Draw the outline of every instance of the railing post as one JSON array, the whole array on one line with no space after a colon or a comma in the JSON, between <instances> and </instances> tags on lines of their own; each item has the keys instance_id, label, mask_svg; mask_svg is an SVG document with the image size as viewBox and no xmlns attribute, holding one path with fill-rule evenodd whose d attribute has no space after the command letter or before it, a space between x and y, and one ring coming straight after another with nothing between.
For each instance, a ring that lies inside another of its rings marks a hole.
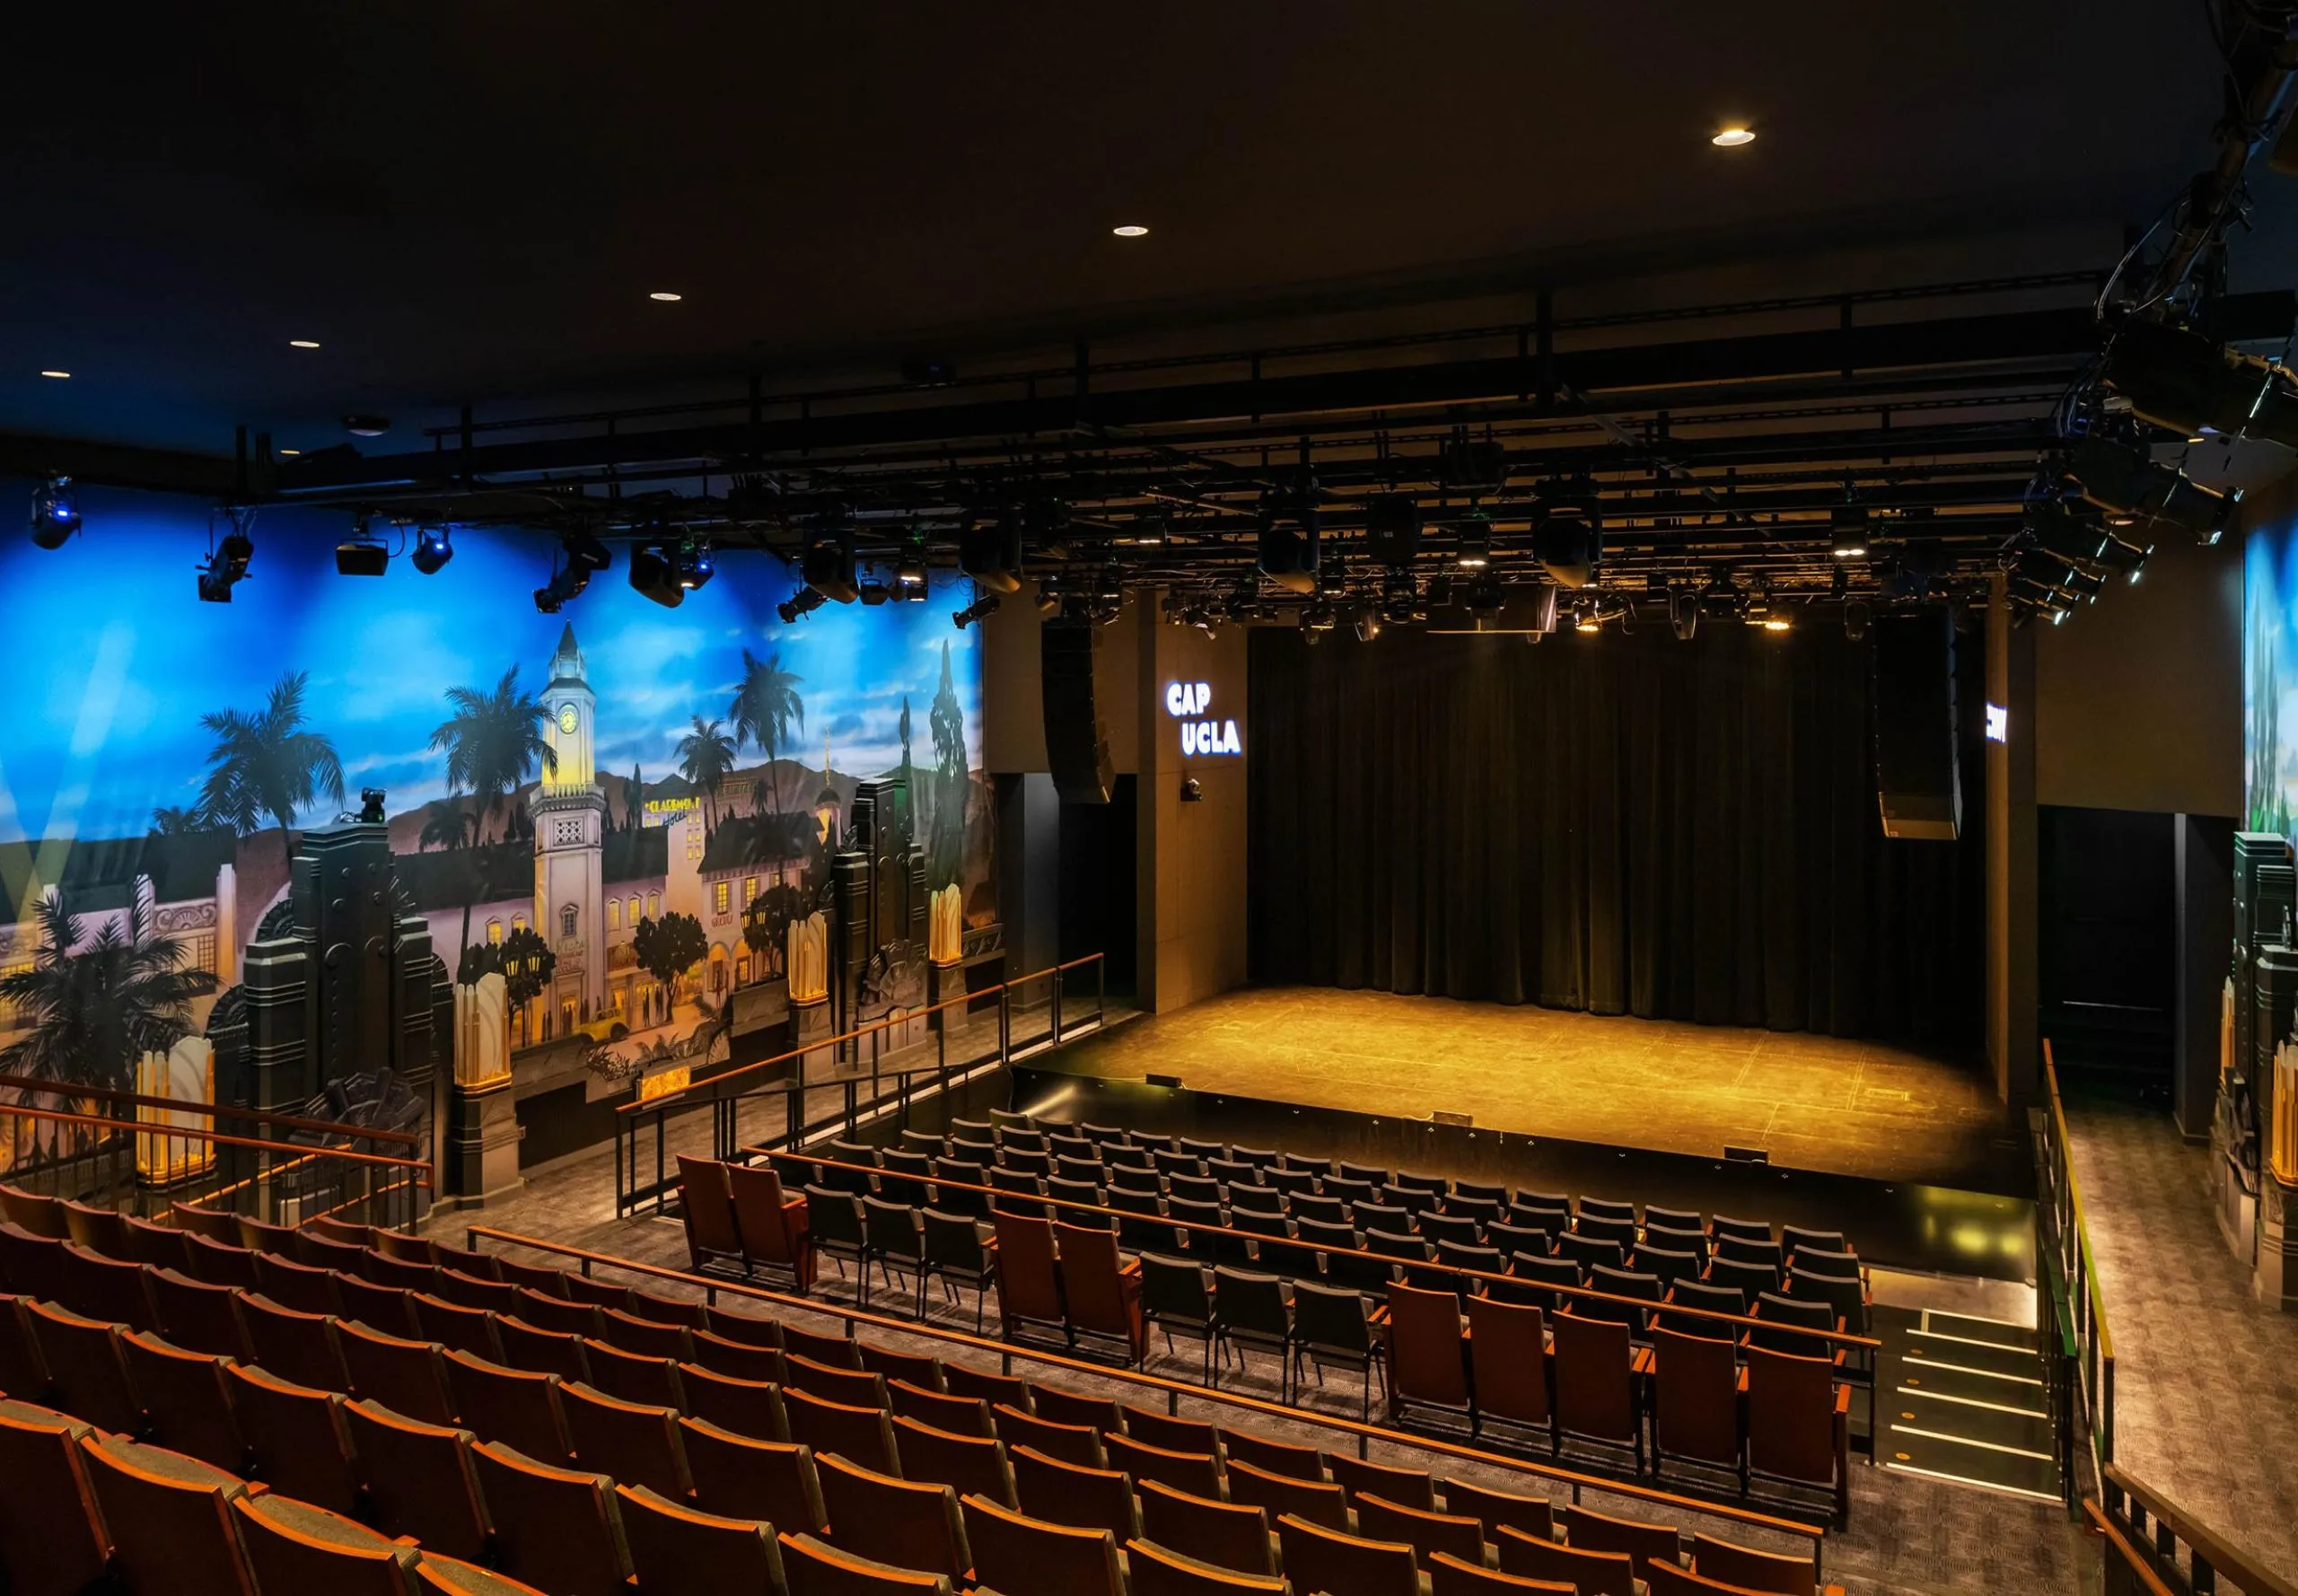
<instances>
[{"instance_id":1,"label":"railing post","mask_svg":"<svg viewBox=\"0 0 2298 1596\"><path fill-rule=\"evenodd\" d=\"M1064 978L1062 969L1057 964L1051 974L1050 1017L1051 1022L1051 1043L1057 1048L1062 1042L1062 1005Z\"/></svg>"}]
</instances>

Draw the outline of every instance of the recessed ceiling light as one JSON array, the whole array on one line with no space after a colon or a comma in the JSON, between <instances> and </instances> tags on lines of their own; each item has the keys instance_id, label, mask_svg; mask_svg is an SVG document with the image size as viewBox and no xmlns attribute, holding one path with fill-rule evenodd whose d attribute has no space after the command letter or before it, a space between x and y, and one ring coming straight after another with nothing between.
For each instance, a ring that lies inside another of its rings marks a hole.
<instances>
[{"instance_id":1,"label":"recessed ceiling light","mask_svg":"<svg viewBox=\"0 0 2298 1596\"><path fill-rule=\"evenodd\" d=\"M66 371L53 369L42 370L39 374L44 378L61 380L70 379L71 373Z\"/></svg>"},{"instance_id":2,"label":"recessed ceiling light","mask_svg":"<svg viewBox=\"0 0 2298 1596\"><path fill-rule=\"evenodd\" d=\"M298 449L283 447L276 452L283 457L292 457L300 455L302 452Z\"/></svg>"},{"instance_id":3,"label":"recessed ceiling light","mask_svg":"<svg viewBox=\"0 0 2298 1596\"><path fill-rule=\"evenodd\" d=\"M302 338L289 339L290 346L300 349L312 350L319 349L320 346L318 341Z\"/></svg>"},{"instance_id":4,"label":"recessed ceiling light","mask_svg":"<svg viewBox=\"0 0 2298 1596\"><path fill-rule=\"evenodd\" d=\"M1719 147L1739 147L1752 143L1756 136L1751 129L1742 126L1730 126L1721 129L1712 136L1711 143Z\"/></svg>"},{"instance_id":5,"label":"recessed ceiling light","mask_svg":"<svg viewBox=\"0 0 2298 1596\"><path fill-rule=\"evenodd\" d=\"M1853 559L1864 557L1868 551L1864 545L1854 543L1842 543L1833 547L1832 551L1833 557L1841 559Z\"/></svg>"},{"instance_id":6,"label":"recessed ceiling light","mask_svg":"<svg viewBox=\"0 0 2298 1596\"><path fill-rule=\"evenodd\" d=\"M1114 236L1129 239L1145 237L1150 230L1145 225L1135 224L1116 225L1112 230Z\"/></svg>"},{"instance_id":7,"label":"recessed ceiling light","mask_svg":"<svg viewBox=\"0 0 2298 1596\"><path fill-rule=\"evenodd\" d=\"M660 303L680 303L682 299L682 294L671 291L652 291L648 296L650 300Z\"/></svg>"}]
</instances>

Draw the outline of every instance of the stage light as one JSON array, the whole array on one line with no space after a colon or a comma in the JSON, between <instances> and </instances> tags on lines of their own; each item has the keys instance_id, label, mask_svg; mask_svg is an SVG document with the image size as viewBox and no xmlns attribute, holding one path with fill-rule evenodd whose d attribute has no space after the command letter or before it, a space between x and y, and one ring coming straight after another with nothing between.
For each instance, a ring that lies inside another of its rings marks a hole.
<instances>
[{"instance_id":1,"label":"stage light","mask_svg":"<svg viewBox=\"0 0 2298 1596\"><path fill-rule=\"evenodd\" d=\"M2264 439L2298 450L2298 391L2285 372L2263 360L2229 350L2196 331L2162 322L2133 320L2118 329L2107 353L2102 380L2128 400L2136 416L2198 443L2210 434Z\"/></svg>"},{"instance_id":2,"label":"stage light","mask_svg":"<svg viewBox=\"0 0 2298 1596\"><path fill-rule=\"evenodd\" d=\"M960 535L960 569L978 585L1004 594L1019 591L1023 564L1021 513L1017 506L1008 504L1001 505L992 519L969 518Z\"/></svg>"},{"instance_id":3,"label":"stage light","mask_svg":"<svg viewBox=\"0 0 2298 1596\"><path fill-rule=\"evenodd\" d=\"M38 374L43 378L56 380L68 380L71 376L71 372L55 369L41 370Z\"/></svg>"},{"instance_id":4,"label":"stage light","mask_svg":"<svg viewBox=\"0 0 2298 1596\"><path fill-rule=\"evenodd\" d=\"M371 519L367 513L362 512L355 516L351 539L338 544L336 552L336 565L339 576L382 577L387 570L390 554L388 546L373 534Z\"/></svg>"},{"instance_id":5,"label":"stage light","mask_svg":"<svg viewBox=\"0 0 2298 1596\"><path fill-rule=\"evenodd\" d=\"M1147 226L1136 224L1118 224L1112 228L1113 236L1124 239L1136 239L1147 236L1150 231Z\"/></svg>"},{"instance_id":6,"label":"stage light","mask_svg":"<svg viewBox=\"0 0 2298 1596\"><path fill-rule=\"evenodd\" d=\"M1316 591L1320 564L1320 489L1303 446L1303 459L1291 487L1265 490L1260 502L1257 561L1260 573L1285 591L1305 594Z\"/></svg>"},{"instance_id":7,"label":"stage light","mask_svg":"<svg viewBox=\"0 0 2298 1596\"><path fill-rule=\"evenodd\" d=\"M1034 601L1035 606L1041 617L1052 615L1057 610L1059 603L1057 593L1048 583L1040 582L1038 585L1036 596Z\"/></svg>"},{"instance_id":8,"label":"stage light","mask_svg":"<svg viewBox=\"0 0 2298 1596\"><path fill-rule=\"evenodd\" d=\"M905 589L917 590L921 596L927 581L926 548L923 531L914 530L906 534L896 564L897 581Z\"/></svg>"},{"instance_id":9,"label":"stage light","mask_svg":"<svg viewBox=\"0 0 2298 1596\"><path fill-rule=\"evenodd\" d=\"M1843 612L1843 623L1846 638L1855 643L1863 640L1866 634L1870 618L1870 607L1864 601L1854 600L1845 605Z\"/></svg>"},{"instance_id":10,"label":"stage light","mask_svg":"<svg viewBox=\"0 0 2298 1596\"><path fill-rule=\"evenodd\" d=\"M1552 580L1564 586L1577 589L1594 582L1601 561L1601 537L1593 487L1583 483L1578 497L1563 499L1544 496L1532 506L1532 555Z\"/></svg>"},{"instance_id":11,"label":"stage light","mask_svg":"<svg viewBox=\"0 0 2298 1596\"><path fill-rule=\"evenodd\" d=\"M1700 612L1700 601L1698 592L1687 589L1673 589L1667 593L1667 602L1671 630L1678 640L1688 642L1695 638Z\"/></svg>"},{"instance_id":12,"label":"stage light","mask_svg":"<svg viewBox=\"0 0 2298 1596\"><path fill-rule=\"evenodd\" d=\"M1381 629L1382 618L1379 606L1369 600L1357 604L1354 617L1354 635L1359 643L1368 643L1377 638Z\"/></svg>"},{"instance_id":13,"label":"stage light","mask_svg":"<svg viewBox=\"0 0 2298 1596\"><path fill-rule=\"evenodd\" d=\"M865 607L876 607L885 604L893 595L891 590L886 583L875 578L860 583L857 591L858 601Z\"/></svg>"},{"instance_id":14,"label":"stage light","mask_svg":"<svg viewBox=\"0 0 2298 1596\"><path fill-rule=\"evenodd\" d=\"M234 528L212 552L197 576L197 595L203 602L231 602L234 584L247 577L254 551L252 541L235 519Z\"/></svg>"},{"instance_id":15,"label":"stage light","mask_svg":"<svg viewBox=\"0 0 2298 1596\"><path fill-rule=\"evenodd\" d=\"M2153 544L2138 543L2110 536L2102 555L2105 565L2122 573L2127 583L2135 584L2140 581L2146 562L2153 553Z\"/></svg>"},{"instance_id":16,"label":"stage light","mask_svg":"<svg viewBox=\"0 0 2298 1596\"><path fill-rule=\"evenodd\" d=\"M2241 489L2221 491L2196 483L2180 469L2153 461L2145 448L2093 434L2080 440L2069 453L2066 469L2078 484L2084 500L2109 511L2127 513L2137 518L2161 520L2184 528L2206 547L2217 544L2241 500Z\"/></svg>"},{"instance_id":17,"label":"stage light","mask_svg":"<svg viewBox=\"0 0 2298 1596\"><path fill-rule=\"evenodd\" d=\"M1752 130L1743 126L1731 126L1721 129L1712 136L1710 143L1717 147L1732 148L1741 147L1752 143L1756 136Z\"/></svg>"},{"instance_id":18,"label":"stage light","mask_svg":"<svg viewBox=\"0 0 2298 1596\"><path fill-rule=\"evenodd\" d=\"M663 303L674 303L682 302L683 295L677 292L663 290L649 292L648 297L652 301Z\"/></svg>"},{"instance_id":19,"label":"stage light","mask_svg":"<svg viewBox=\"0 0 2298 1596\"><path fill-rule=\"evenodd\" d=\"M388 417L371 414L350 414L342 418L345 430L353 435L371 438L383 435L390 430L391 423Z\"/></svg>"},{"instance_id":20,"label":"stage light","mask_svg":"<svg viewBox=\"0 0 2298 1596\"><path fill-rule=\"evenodd\" d=\"M1069 517L1067 505L1058 498L1043 497L1029 500L1023 511L1023 524L1027 540L1048 559L1066 560L1071 552L1068 540Z\"/></svg>"},{"instance_id":21,"label":"stage light","mask_svg":"<svg viewBox=\"0 0 2298 1596\"><path fill-rule=\"evenodd\" d=\"M631 549L628 578L630 588L663 607L675 608L682 603L687 590L680 576L677 562L660 543L636 546Z\"/></svg>"},{"instance_id":22,"label":"stage light","mask_svg":"<svg viewBox=\"0 0 2298 1596\"><path fill-rule=\"evenodd\" d=\"M1601 631L1601 622L1592 611L1582 612L1574 626L1575 631L1586 635L1595 635Z\"/></svg>"},{"instance_id":23,"label":"stage light","mask_svg":"<svg viewBox=\"0 0 2298 1596\"><path fill-rule=\"evenodd\" d=\"M68 476L51 476L36 487L31 494L29 528L31 539L38 548L51 550L57 548L81 530L83 522L74 480Z\"/></svg>"},{"instance_id":24,"label":"stage light","mask_svg":"<svg viewBox=\"0 0 2298 1596\"><path fill-rule=\"evenodd\" d=\"M777 605L777 613L785 624L795 624L800 618L822 606L827 601L822 594L810 586L802 585L785 601Z\"/></svg>"},{"instance_id":25,"label":"stage light","mask_svg":"<svg viewBox=\"0 0 2298 1596\"><path fill-rule=\"evenodd\" d=\"M1480 512L1475 512L1459 522L1456 528L1455 564L1463 570L1480 571L1489 567L1491 554L1491 524L1489 516Z\"/></svg>"},{"instance_id":26,"label":"stage light","mask_svg":"<svg viewBox=\"0 0 2298 1596\"><path fill-rule=\"evenodd\" d=\"M450 562L453 555L449 527L426 525L418 529L416 543L410 556L411 562L418 572L425 575L434 574Z\"/></svg>"},{"instance_id":27,"label":"stage light","mask_svg":"<svg viewBox=\"0 0 2298 1596\"><path fill-rule=\"evenodd\" d=\"M1408 495L1389 494L1371 498L1367 503L1364 548L1367 558L1392 567L1409 566L1417 555L1422 539L1423 517L1419 503Z\"/></svg>"},{"instance_id":28,"label":"stage light","mask_svg":"<svg viewBox=\"0 0 2298 1596\"><path fill-rule=\"evenodd\" d=\"M1836 507L1831 514L1831 556L1838 559L1855 559L1866 556L1870 517L1866 507L1852 501L1852 490L1847 481L1845 490L1845 503Z\"/></svg>"},{"instance_id":29,"label":"stage light","mask_svg":"<svg viewBox=\"0 0 2298 1596\"><path fill-rule=\"evenodd\" d=\"M680 586L687 591L697 590L706 585L715 575L715 557L711 545L706 539L685 539L679 543L673 556Z\"/></svg>"},{"instance_id":30,"label":"stage light","mask_svg":"<svg viewBox=\"0 0 2298 1596\"><path fill-rule=\"evenodd\" d=\"M1768 632L1780 633L1787 631L1791 628L1791 621L1785 615L1777 613L1766 616L1762 622L1763 628Z\"/></svg>"},{"instance_id":31,"label":"stage light","mask_svg":"<svg viewBox=\"0 0 2298 1596\"><path fill-rule=\"evenodd\" d=\"M303 350L318 350L321 346L314 340L298 338L289 340L290 346Z\"/></svg>"},{"instance_id":32,"label":"stage light","mask_svg":"<svg viewBox=\"0 0 2298 1596\"><path fill-rule=\"evenodd\" d=\"M953 625L961 631L969 625L977 624L998 610L1002 601L996 593L984 593L978 596L972 603L954 612L952 616Z\"/></svg>"}]
</instances>

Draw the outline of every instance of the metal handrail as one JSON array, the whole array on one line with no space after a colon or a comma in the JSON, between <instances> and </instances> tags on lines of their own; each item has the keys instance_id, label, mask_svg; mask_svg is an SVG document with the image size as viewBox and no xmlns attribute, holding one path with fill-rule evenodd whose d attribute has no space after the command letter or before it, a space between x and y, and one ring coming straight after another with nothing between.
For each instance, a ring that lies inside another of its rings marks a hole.
<instances>
[{"instance_id":1,"label":"metal handrail","mask_svg":"<svg viewBox=\"0 0 2298 1596\"><path fill-rule=\"evenodd\" d=\"M211 1145L241 1147L277 1154L291 1154L299 1159L317 1156L420 1171L427 1178L430 1167L426 1161L306 1144L253 1138L162 1124L37 1109L23 1105L0 1105L0 1118L21 1118L78 1125L103 1130L111 1136L201 1142Z\"/></svg>"},{"instance_id":2,"label":"metal handrail","mask_svg":"<svg viewBox=\"0 0 2298 1596\"><path fill-rule=\"evenodd\" d=\"M2061 1463L2068 1504L2074 1504L2072 1463L2074 1432L2078 1416L2087 1430L2095 1464L2102 1468L2114 1460L2115 1354L2062 1101L2050 1040L2041 1042L2048 1109L2037 1139L2039 1188L2036 1211L2044 1232L2039 1250L2048 1272L2048 1288L2039 1298L2061 1337L2060 1346L2045 1350L2061 1362L2061 1378L2054 1383L2056 1404L2061 1407Z\"/></svg>"},{"instance_id":3,"label":"metal handrail","mask_svg":"<svg viewBox=\"0 0 2298 1596\"><path fill-rule=\"evenodd\" d=\"M2154 1596L2171 1596L2166 1580L2200 1596L2215 1589L2222 1574L2249 1596L2298 1596L2298 1585L2267 1569L2257 1556L2227 1541L2111 1461L2101 1468L2101 1502L2084 1502L2086 1512L2143 1576ZM2187 1548L2187 1569L2178 1567L2178 1548Z\"/></svg>"},{"instance_id":4,"label":"metal handrail","mask_svg":"<svg viewBox=\"0 0 2298 1596\"><path fill-rule=\"evenodd\" d=\"M419 1135L382 1127L371 1127L189 1100L148 1095L95 1085L69 1084L10 1074L0 1074L0 1089L13 1089L76 1100L94 1101L206 1115L212 1118L225 1117L291 1130L338 1135L414 1147L422 1145Z\"/></svg>"},{"instance_id":5,"label":"metal handrail","mask_svg":"<svg viewBox=\"0 0 2298 1596\"><path fill-rule=\"evenodd\" d=\"M1691 1512L1810 1540L1816 1576L1827 1531L1823 1527L1723 1504L1708 1502L1434 1437L1292 1407L1239 1392L1224 1390L852 1308L596 1251L480 1224L466 1230L465 1245L473 1248L480 1239L579 1259L586 1276L598 1265L702 1288L710 1304L723 1293L843 1320L849 1333L858 1324L996 1355L1007 1373L1014 1358L1162 1393L1171 1411L1183 1396L1283 1420L1304 1422L1352 1434L1363 1456L1373 1441L1567 1484L1576 1505L1584 1488L1675 1510Z\"/></svg>"},{"instance_id":6,"label":"metal handrail","mask_svg":"<svg viewBox=\"0 0 2298 1596\"><path fill-rule=\"evenodd\" d=\"M1257 1232L1157 1215L1136 1215L1067 1199L1025 1193L837 1161L803 1153L759 1148L744 1150L775 1160L809 1162L823 1167L916 1179L943 1188L970 1191L1100 1215L1140 1218L1163 1228L1282 1243L1284 1247L1330 1256L1364 1258L1415 1270L1427 1270L1472 1281L1499 1281L1589 1301L1629 1306L1647 1312L1664 1312L1770 1331L1783 1331L1824 1342L1832 1346L1881 1347L1880 1338L1841 1330L1829 1330L1700 1308L1663 1303L1584 1287L1566 1286L1430 1260L1423 1261L1288 1237L1261 1236Z\"/></svg>"}]
</instances>

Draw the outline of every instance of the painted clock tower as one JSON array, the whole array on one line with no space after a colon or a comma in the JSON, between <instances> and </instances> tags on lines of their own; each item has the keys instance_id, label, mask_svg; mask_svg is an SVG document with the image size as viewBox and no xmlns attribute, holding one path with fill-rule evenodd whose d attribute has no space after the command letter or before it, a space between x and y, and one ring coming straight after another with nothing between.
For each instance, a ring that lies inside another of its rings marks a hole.
<instances>
[{"instance_id":1,"label":"painted clock tower","mask_svg":"<svg viewBox=\"0 0 2298 1596\"><path fill-rule=\"evenodd\" d=\"M606 803L595 770L595 697L587 681L585 662L569 623L561 634L541 701L548 716L544 737L556 756L555 767L545 769L531 805L536 852L534 925L557 956L552 994L555 1034L567 1002L574 1003L578 1019L594 1018L603 1007L606 989L602 853Z\"/></svg>"}]
</instances>

